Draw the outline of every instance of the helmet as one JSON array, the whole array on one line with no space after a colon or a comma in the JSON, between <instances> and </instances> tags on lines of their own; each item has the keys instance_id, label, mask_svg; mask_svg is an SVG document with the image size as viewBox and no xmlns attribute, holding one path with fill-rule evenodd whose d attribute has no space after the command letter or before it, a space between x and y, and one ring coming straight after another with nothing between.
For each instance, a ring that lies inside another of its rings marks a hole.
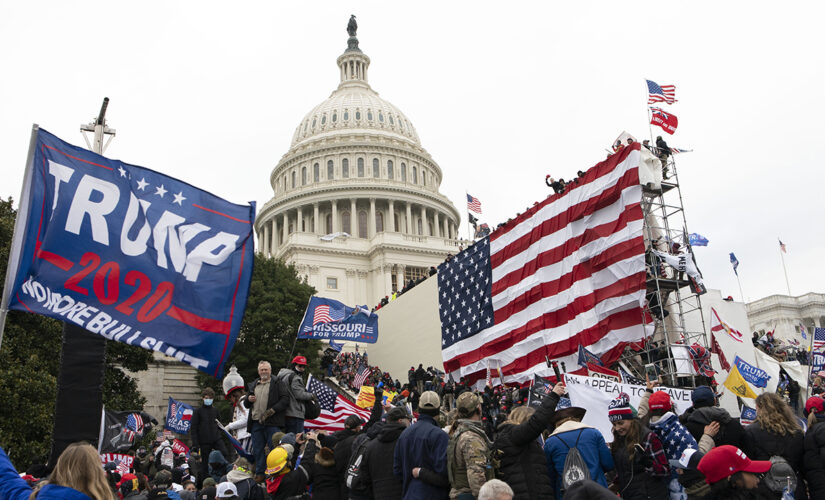
<instances>
[{"instance_id":1,"label":"helmet","mask_svg":"<svg viewBox=\"0 0 825 500\"><path fill-rule=\"evenodd\" d=\"M298 356L294 357L291 363L292 364L296 364L306 366L307 362L306 358L303 356Z\"/></svg>"},{"instance_id":2,"label":"helmet","mask_svg":"<svg viewBox=\"0 0 825 500\"><path fill-rule=\"evenodd\" d=\"M266 463L267 465L266 474L276 474L282 470L286 465L288 454L286 450L279 446L274 449L268 454Z\"/></svg>"}]
</instances>

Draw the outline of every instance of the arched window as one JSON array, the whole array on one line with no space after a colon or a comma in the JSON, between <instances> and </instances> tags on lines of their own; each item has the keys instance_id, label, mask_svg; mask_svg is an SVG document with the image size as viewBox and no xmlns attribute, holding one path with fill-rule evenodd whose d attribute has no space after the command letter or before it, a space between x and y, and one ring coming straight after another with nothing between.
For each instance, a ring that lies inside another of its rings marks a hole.
<instances>
[{"instance_id":1,"label":"arched window","mask_svg":"<svg viewBox=\"0 0 825 500\"><path fill-rule=\"evenodd\" d=\"M393 179L394 179L394 168L392 159L387 161L387 166L388 178Z\"/></svg>"},{"instance_id":2,"label":"arched window","mask_svg":"<svg viewBox=\"0 0 825 500\"><path fill-rule=\"evenodd\" d=\"M384 121L384 116L382 112L380 110L378 115L379 119L379 122L383 123Z\"/></svg>"},{"instance_id":3,"label":"arched window","mask_svg":"<svg viewBox=\"0 0 825 500\"><path fill-rule=\"evenodd\" d=\"M394 217L394 226L396 231L401 231L400 221L400 217L399 214L395 213L393 217Z\"/></svg>"},{"instance_id":4,"label":"arched window","mask_svg":"<svg viewBox=\"0 0 825 500\"><path fill-rule=\"evenodd\" d=\"M384 230L384 217L383 212L377 212L376 215L376 232L383 232Z\"/></svg>"},{"instance_id":5,"label":"arched window","mask_svg":"<svg viewBox=\"0 0 825 500\"><path fill-rule=\"evenodd\" d=\"M418 233L419 235L423 235L423 227L422 220L423 219L419 218L417 220L417 225Z\"/></svg>"},{"instance_id":6,"label":"arched window","mask_svg":"<svg viewBox=\"0 0 825 500\"><path fill-rule=\"evenodd\" d=\"M367 115L369 121L373 121L373 114L371 110L368 110Z\"/></svg>"},{"instance_id":7,"label":"arched window","mask_svg":"<svg viewBox=\"0 0 825 500\"><path fill-rule=\"evenodd\" d=\"M320 181L320 170L319 165L320 164L316 163L313 166L313 181L317 183L318 182Z\"/></svg>"},{"instance_id":8,"label":"arched window","mask_svg":"<svg viewBox=\"0 0 825 500\"><path fill-rule=\"evenodd\" d=\"M306 167L302 167L301 176L301 185L306 185L307 183L307 171Z\"/></svg>"},{"instance_id":9,"label":"arched window","mask_svg":"<svg viewBox=\"0 0 825 500\"><path fill-rule=\"evenodd\" d=\"M292 189L296 188L297 173L293 169L291 179L292 179L291 184Z\"/></svg>"},{"instance_id":10,"label":"arched window","mask_svg":"<svg viewBox=\"0 0 825 500\"><path fill-rule=\"evenodd\" d=\"M329 160L327 164L327 179L330 180L334 179L334 165L332 160Z\"/></svg>"},{"instance_id":11,"label":"arched window","mask_svg":"<svg viewBox=\"0 0 825 500\"><path fill-rule=\"evenodd\" d=\"M380 165L379 161L376 157L374 160L373 158L373 177L376 178L380 177Z\"/></svg>"},{"instance_id":12,"label":"arched window","mask_svg":"<svg viewBox=\"0 0 825 500\"><path fill-rule=\"evenodd\" d=\"M325 125L326 121L326 114L324 114L321 119L321 125Z\"/></svg>"},{"instance_id":13,"label":"arched window","mask_svg":"<svg viewBox=\"0 0 825 500\"><path fill-rule=\"evenodd\" d=\"M346 232L352 235L351 226L350 228L351 222L351 215L349 211L344 211L341 216L342 218L342 224L341 231Z\"/></svg>"},{"instance_id":14,"label":"arched window","mask_svg":"<svg viewBox=\"0 0 825 500\"><path fill-rule=\"evenodd\" d=\"M333 112L332 117L332 122L335 123L337 122L337 112Z\"/></svg>"},{"instance_id":15,"label":"arched window","mask_svg":"<svg viewBox=\"0 0 825 500\"><path fill-rule=\"evenodd\" d=\"M358 212L358 238L368 238L368 230L367 223L368 219L367 212L363 210Z\"/></svg>"},{"instance_id":16,"label":"arched window","mask_svg":"<svg viewBox=\"0 0 825 500\"><path fill-rule=\"evenodd\" d=\"M406 165L403 161L401 164L401 180L406 183L407 179Z\"/></svg>"},{"instance_id":17,"label":"arched window","mask_svg":"<svg viewBox=\"0 0 825 500\"><path fill-rule=\"evenodd\" d=\"M412 169L412 181L413 183L417 183L418 181L417 170L415 166L413 166Z\"/></svg>"},{"instance_id":18,"label":"arched window","mask_svg":"<svg viewBox=\"0 0 825 500\"><path fill-rule=\"evenodd\" d=\"M348 110L344 110L343 116L343 120L346 121L350 120L349 119L349 112Z\"/></svg>"},{"instance_id":19,"label":"arched window","mask_svg":"<svg viewBox=\"0 0 825 500\"><path fill-rule=\"evenodd\" d=\"M422 183L425 187L427 184L427 171L422 169Z\"/></svg>"},{"instance_id":20,"label":"arched window","mask_svg":"<svg viewBox=\"0 0 825 500\"><path fill-rule=\"evenodd\" d=\"M364 177L364 159L362 158L358 158L357 161L357 176L360 177Z\"/></svg>"},{"instance_id":21,"label":"arched window","mask_svg":"<svg viewBox=\"0 0 825 500\"><path fill-rule=\"evenodd\" d=\"M326 218L326 234L330 234L333 232L332 229L332 215L327 213Z\"/></svg>"},{"instance_id":22,"label":"arched window","mask_svg":"<svg viewBox=\"0 0 825 500\"><path fill-rule=\"evenodd\" d=\"M360 120L361 119L361 115L360 110L356 110L355 114L355 118L356 120Z\"/></svg>"},{"instance_id":23,"label":"arched window","mask_svg":"<svg viewBox=\"0 0 825 500\"><path fill-rule=\"evenodd\" d=\"M342 162L342 178L348 178L349 176L349 164L348 159L343 159Z\"/></svg>"}]
</instances>

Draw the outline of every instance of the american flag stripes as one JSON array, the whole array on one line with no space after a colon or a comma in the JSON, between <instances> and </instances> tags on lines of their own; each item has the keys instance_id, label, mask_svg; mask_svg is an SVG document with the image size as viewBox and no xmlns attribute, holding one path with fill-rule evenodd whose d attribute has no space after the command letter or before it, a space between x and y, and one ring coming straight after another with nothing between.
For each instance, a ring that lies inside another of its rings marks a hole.
<instances>
[{"instance_id":1,"label":"american flag stripes","mask_svg":"<svg viewBox=\"0 0 825 500\"><path fill-rule=\"evenodd\" d=\"M480 214L482 213L481 204L479 199L467 194L467 206L470 211Z\"/></svg>"},{"instance_id":2,"label":"american flag stripes","mask_svg":"<svg viewBox=\"0 0 825 500\"><path fill-rule=\"evenodd\" d=\"M371 369L365 364L361 369L356 375L353 380L353 384L355 388L360 388L365 382L367 378L371 373Z\"/></svg>"},{"instance_id":3,"label":"american flag stripes","mask_svg":"<svg viewBox=\"0 0 825 500\"><path fill-rule=\"evenodd\" d=\"M562 194L545 200L440 266L438 276L439 310L442 328L442 355L446 371L456 379L464 375L472 384L485 378L487 362L496 362L506 383L530 381L537 374L547 376L551 374L545 359L558 360L575 367L580 343L598 356L622 350L624 342L637 341L645 336L642 308L645 292L644 242L642 234L643 218L639 180L640 144L636 142L589 170L581 180Z\"/></svg>"},{"instance_id":4,"label":"american flag stripes","mask_svg":"<svg viewBox=\"0 0 825 500\"><path fill-rule=\"evenodd\" d=\"M321 323L327 323L335 321L339 321L343 319L343 312L330 307L329 305L320 305L315 308L313 316L313 325Z\"/></svg>"},{"instance_id":5,"label":"american flag stripes","mask_svg":"<svg viewBox=\"0 0 825 500\"><path fill-rule=\"evenodd\" d=\"M783 253L787 253L786 245L780 240L778 240L779 242L780 249Z\"/></svg>"},{"instance_id":6,"label":"american flag stripes","mask_svg":"<svg viewBox=\"0 0 825 500\"><path fill-rule=\"evenodd\" d=\"M307 390L317 396L321 409L321 414L317 419L304 421L305 428L312 428L331 432L343 429L346 418L351 415L355 414L364 420L368 420L370 416L370 410L361 409L351 402L344 398L335 391L322 382L310 375L307 386Z\"/></svg>"},{"instance_id":7,"label":"american flag stripes","mask_svg":"<svg viewBox=\"0 0 825 500\"><path fill-rule=\"evenodd\" d=\"M670 105L678 101L675 98L675 85L663 85L661 86L654 82L646 79L649 96L648 104L652 104L658 102L664 102Z\"/></svg>"},{"instance_id":8,"label":"american flag stripes","mask_svg":"<svg viewBox=\"0 0 825 500\"><path fill-rule=\"evenodd\" d=\"M813 344L813 351L822 351L825 346L825 328L815 327L814 331Z\"/></svg>"}]
</instances>

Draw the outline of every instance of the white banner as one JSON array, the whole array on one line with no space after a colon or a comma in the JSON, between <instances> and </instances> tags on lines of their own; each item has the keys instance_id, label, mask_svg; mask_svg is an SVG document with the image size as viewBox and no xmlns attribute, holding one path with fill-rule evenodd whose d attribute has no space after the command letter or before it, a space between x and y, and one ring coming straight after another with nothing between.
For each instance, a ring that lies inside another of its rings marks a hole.
<instances>
[{"instance_id":1,"label":"white banner","mask_svg":"<svg viewBox=\"0 0 825 500\"><path fill-rule=\"evenodd\" d=\"M645 386L617 383L610 380L565 374L564 378L572 405L588 410L582 422L602 432L606 442L613 442L612 425L609 420L607 408L611 400L616 398L621 392L628 393L631 405L638 410L638 406L645 390ZM691 396L691 390L687 389L662 387L656 389L666 391L670 396L674 406L674 413L680 415L692 405Z\"/></svg>"}]
</instances>

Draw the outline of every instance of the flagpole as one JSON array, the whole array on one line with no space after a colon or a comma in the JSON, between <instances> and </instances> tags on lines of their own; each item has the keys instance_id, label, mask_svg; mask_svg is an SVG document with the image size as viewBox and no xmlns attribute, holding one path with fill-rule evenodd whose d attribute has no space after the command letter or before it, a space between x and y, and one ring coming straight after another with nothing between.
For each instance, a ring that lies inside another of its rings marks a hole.
<instances>
[{"instance_id":1,"label":"flagpole","mask_svg":"<svg viewBox=\"0 0 825 500\"><path fill-rule=\"evenodd\" d=\"M469 203L467 203L467 220L468 236L468 240L472 240L471 228L470 219L470 214ZM466 203L466 198L469 197L469 193L465 189L465 201Z\"/></svg>"},{"instance_id":2,"label":"flagpole","mask_svg":"<svg viewBox=\"0 0 825 500\"><path fill-rule=\"evenodd\" d=\"M781 246L780 249L780 255L782 264L788 292L788 295L791 296L791 292L790 288L789 283L786 267L785 265L783 252ZM781 240L780 243L781 245Z\"/></svg>"},{"instance_id":3,"label":"flagpole","mask_svg":"<svg viewBox=\"0 0 825 500\"><path fill-rule=\"evenodd\" d=\"M735 273L740 291L740 295L742 299L742 302L745 303L744 296L742 289L740 278L739 279L738 273Z\"/></svg>"},{"instance_id":4,"label":"flagpole","mask_svg":"<svg viewBox=\"0 0 825 500\"><path fill-rule=\"evenodd\" d=\"M650 142L653 142L652 127L652 118L651 111L649 105L647 107L648 121L650 137Z\"/></svg>"}]
</instances>

